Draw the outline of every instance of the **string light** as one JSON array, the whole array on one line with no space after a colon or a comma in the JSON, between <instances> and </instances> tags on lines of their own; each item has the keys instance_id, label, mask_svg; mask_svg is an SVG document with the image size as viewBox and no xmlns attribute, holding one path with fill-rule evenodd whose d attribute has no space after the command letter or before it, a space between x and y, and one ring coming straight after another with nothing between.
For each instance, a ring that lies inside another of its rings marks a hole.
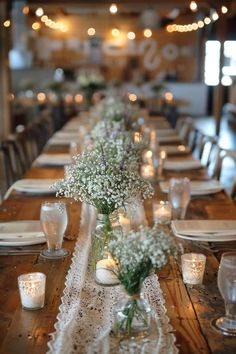
<instances>
[{"instance_id":1,"label":"string light","mask_svg":"<svg viewBox=\"0 0 236 354\"><path fill-rule=\"evenodd\" d=\"M136 36L134 32L128 32L127 37L129 40L134 40Z\"/></svg>"},{"instance_id":2,"label":"string light","mask_svg":"<svg viewBox=\"0 0 236 354\"><path fill-rule=\"evenodd\" d=\"M120 33L119 29L115 28L113 29L112 30L112 36L117 37L121 34Z\"/></svg>"},{"instance_id":3,"label":"string light","mask_svg":"<svg viewBox=\"0 0 236 354\"><path fill-rule=\"evenodd\" d=\"M29 13L29 6L24 6L22 10L22 12L24 15L28 15Z\"/></svg>"},{"instance_id":4,"label":"string light","mask_svg":"<svg viewBox=\"0 0 236 354\"><path fill-rule=\"evenodd\" d=\"M35 15L38 17L40 17L44 15L44 10L41 8L37 8L36 12L35 10Z\"/></svg>"},{"instance_id":5,"label":"string light","mask_svg":"<svg viewBox=\"0 0 236 354\"><path fill-rule=\"evenodd\" d=\"M215 11L212 15L211 17L213 21L215 21L219 19L219 16L217 12Z\"/></svg>"},{"instance_id":6,"label":"string light","mask_svg":"<svg viewBox=\"0 0 236 354\"><path fill-rule=\"evenodd\" d=\"M195 1L191 1L190 3L190 7L191 11L196 12L198 8L197 3Z\"/></svg>"},{"instance_id":7,"label":"string light","mask_svg":"<svg viewBox=\"0 0 236 354\"><path fill-rule=\"evenodd\" d=\"M152 35L152 31L149 29L145 29L143 33L145 34L143 35L147 38L150 38Z\"/></svg>"},{"instance_id":8,"label":"string light","mask_svg":"<svg viewBox=\"0 0 236 354\"><path fill-rule=\"evenodd\" d=\"M8 20L4 21L3 26L7 28L11 26L11 22L8 18Z\"/></svg>"},{"instance_id":9,"label":"string light","mask_svg":"<svg viewBox=\"0 0 236 354\"><path fill-rule=\"evenodd\" d=\"M116 4L115 3L111 4L111 5L109 9L110 13L115 14L118 12L118 9Z\"/></svg>"},{"instance_id":10,"label":"string light","mask_svg":"<svg viewBox=\"0 0 236 354\"><path fill-rule=\"evenodd\" d=\"M182 25L175 24L177 23L167 25L166 28L167 32L171 33L172 32L189 32L200 29L212 23L212 21L217 21L219 18L219 13L215 10L217 9L211 9L210 14L209 16L206 16L196 22L191 23ZM197 4L195 1L191 1L190 6L191 11L195 11L198 9ZM226 14L228 12L228 8L227 7L223 5L220 9L222 14Z\"/></svg>"},{"instance_id":11,"label":"string light","mask_svg":"<svg viewBox=\"0 0 236 354\"><path fill-rule=\"evenodd\" d=\"M32 29L37 31L38 30L39 30L41 26L39 22L34 22L32 25Z\"/></svg>"},{"instance_id":12,"label":"string light","mask_svg":"<svg viewBox=\"0 0 236 354\"><path fill-rule=\"evenodd\" d=\"M96 32L95 28L89 28L87 31L87 32L89 36L93 36L97 33Z\"/></svg>"},{"instance_id":13,"label":"string light","mask_svg":"<svg viewBox=\"0 0 236 354\"><path fill-rule=\"evenodd\" d=\"M223 5L221 8L221 10L222 14L226 14L228 12L228 8L227 7Z\"/></svg>"}]
</instances>

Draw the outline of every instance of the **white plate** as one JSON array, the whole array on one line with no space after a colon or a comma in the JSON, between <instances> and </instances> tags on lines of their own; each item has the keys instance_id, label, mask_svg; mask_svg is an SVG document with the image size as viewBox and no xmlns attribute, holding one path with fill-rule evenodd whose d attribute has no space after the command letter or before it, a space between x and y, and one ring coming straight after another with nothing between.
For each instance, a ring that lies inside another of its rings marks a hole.
<instances>
[{"instance_id":1,"label":"white plate","mask_svg":"<svg viewBox=\"0 0 236 354\"><path fill-rule=\"evenodd\" d=\"M164 143L170 143L174 142L181 143L182 141L182 139L177 135L173 135L169 136L157 136L157 138L158 142L163 144Z\"/></svg>"},{"instance_id":2,"label":"white plate","mask_svg":"<svg viewBox=\"0 0 236 354\"><path fill-rule=\"evenodd\" d=\"M228 241L232 241L236 240L236 220L175 220L171 222L171 227L173 232L176 237L193 241L205 241L210 242L212 241L217 242Z\"/></svg>"},{"instance_id":3,"label":"white plate","mask_svg":"<svg viewBox=\"0 0 236 354\"><path fill-rule=\"evenodd\" d=\"M36 159L35 163L36 165L40 165L57 166L63 166L67 164L71 164L72 163L71 156L68 154L42 154Z\"/></svg>"},{"instance_id":4,"label":"white plate","mask_svg":"<svg viewBox=\"0 0 236 354\"><path fill-rule=\"evenodd\" d=\"M190 148L184 145L162 145L160 148L160 150L162 150L166 151L167 155L182 155L189 154L190 152Z\"/></svg>"},{"instance_id":5,"label":"white plate","mask_svg":"<svg viewBox=\"0 0 236 354\"><path fill-rule=\"evenodd\" d=\"M200 236L201 235L195 236L190 236L180 234L173 232L175 236L181 239L189 240L194 241L213 242L232 241L236 241L236 234L234 235L223 235L220 237L216 235L211 235L213 234L205 235L207 234Z\"/></svg>"},{"instance_id":6,"label":"white plate","mask_svg":"<svg viewBox=\"0 0 236 354\"><path fill-rule=\"evenodd\" d=\"M53 194L56 192L50 187L58 180L56 179L23 179L15 182L13 186L13 189L20 192L30 193L37 194Z\"/></svg>"},{"instance_id":7,"label":"white plate","mask_svg":"<svg viewBox=\"0 0 236 354\"><path fill-rule=\"evenodd\" d=\"M46 241L44 234L41 227L40 221L14 221L10 222L0 222L0 246L21 246L32 245L39 244L47 242Z\"/></svg>"},{"instance_id":8,"label":"white plate","mask_svg":"<svg viewBox=\"0 0 236 354\"><path fill-rule=\"evenodd\" d=\"M218 180L209 180L207 181L191 181L190 184L191 195L194 196L199 196L203 195L212 194L220 192L223 188ZM169 192L169 182L167 181L164 181L160 182L160 187L162 192L167 193Z\"/></svg>"},{"instance_id":9,"label":"white plate","mask_svg":"<svg viewBox=\"0 0 236 354\"><path fill-rule=\"evenodd\" d=\"M198 169L202 168L201 161L199 160L189 160L183 159L173 160L169 160L167 159L164 163L164 169L167 170L177 170L175 171L190 170Z\"/></svg>"}]
</instances>

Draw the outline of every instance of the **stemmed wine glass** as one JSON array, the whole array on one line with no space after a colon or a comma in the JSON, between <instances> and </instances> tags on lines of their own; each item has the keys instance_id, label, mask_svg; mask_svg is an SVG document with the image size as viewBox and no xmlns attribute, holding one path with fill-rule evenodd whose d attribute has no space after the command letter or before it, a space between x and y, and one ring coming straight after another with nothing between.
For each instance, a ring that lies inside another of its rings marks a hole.
<instances>
[{"instance_id":1,"label":"stemmed wine glass","mask_svg":"<svg viewBox=\"0 0 236 354\"><path fill-rule=\"evenodd\" d=\"M223 298L225 303L225 315L212 321L212 325L214 329L220 331L224 334L230 336L236 336L236 252L227 252L222 255L219 268L217 281L218 283L218 287Z\"/></svg>"},{"instance_id":2,"label":"stemmed wine glass","mask_svg":"<svg viewBox=\"0 0 236 354\"><path fill-rule=\"evenodd\" d=\"M46 237L47 245L47 249L44 249L41 254L43 257L55 259L64 257L69 254L68 250L62 248L62 245L64 233L67 227L68 220L66 204L62 202L44 202L41 206L40 219L43 231Z\"/></svg>"}]
</instances>

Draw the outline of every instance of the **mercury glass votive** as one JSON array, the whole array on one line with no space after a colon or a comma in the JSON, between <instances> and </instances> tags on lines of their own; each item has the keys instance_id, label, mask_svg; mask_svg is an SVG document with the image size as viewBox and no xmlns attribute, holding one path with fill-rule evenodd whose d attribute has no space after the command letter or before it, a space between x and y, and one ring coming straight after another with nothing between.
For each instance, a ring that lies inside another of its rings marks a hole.
<instances>
[{"instance_id":1,"label":"mercury glass votive","mask_svg":"<svg viewBox=\"0 0 236 354\"><path fill-rule=\"evenodd\" d=\"M193 285L202 284L205 269L206 257L205 255L196 253L186 253L181 256L182 274L184 283Z\"/></svg>"},{"instance_id":2,"label":"mercury glass votive","mask_svg":"<svg viewBox=\"0 0 236 354\"><path fill-rule=\"evenodd\" d=\"M44 307L45 297L46 275L42 273L38 272L33 272L35 273L29 273L20 275L18 278L18 284L21 302L22 306L24 309L33 310L40 309Z\"/></svg>"},{"instance_id":3,"label":"mercury glass votive","mask_svg":"<svg viewBox=\"0 0 236 354\"><path fill-rule=\"evenodd\" d=\"M172 208L171 204L167 201L162 201L158 202L154 201L153 204L153 219L154 223L159 224L168 224L171 222Z\"/></svg>"}]
</instances>

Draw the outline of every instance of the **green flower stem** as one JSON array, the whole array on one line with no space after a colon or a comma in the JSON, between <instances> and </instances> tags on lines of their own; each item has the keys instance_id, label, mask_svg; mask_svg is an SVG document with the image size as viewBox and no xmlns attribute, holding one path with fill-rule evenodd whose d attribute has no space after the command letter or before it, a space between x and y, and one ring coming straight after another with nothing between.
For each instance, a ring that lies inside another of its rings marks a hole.
<instances>
[{"instance_id":1,"label":"green flower stem","mask_svg":"<svg viewBox=\"0 0 236 354\"><path fill-rule=\"evenodd\" d=\"M144 316L142 311L140 309L138 304L139 298L139 296L134 296L130 301L126 308L123 310L123 314L125 317L122 321L118 322L117 325L118 329L122 331L120 332L124 332L129 336L131 336L133 331L133 322L135 317L139 318L146 327L148 324Z\"/></svg>"}]
</instances>

